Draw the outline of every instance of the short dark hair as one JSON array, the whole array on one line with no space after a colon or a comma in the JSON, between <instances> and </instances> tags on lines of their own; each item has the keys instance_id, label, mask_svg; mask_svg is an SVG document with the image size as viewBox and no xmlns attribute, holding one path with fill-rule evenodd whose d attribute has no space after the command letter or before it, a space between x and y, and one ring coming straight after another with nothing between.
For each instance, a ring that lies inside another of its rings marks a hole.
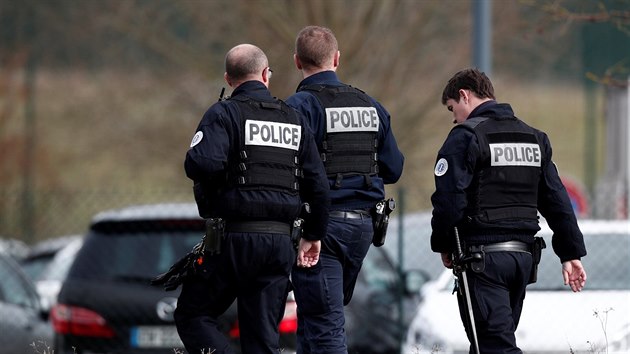
<instances>
[{"instance_id":1,"label":"short dark hair","mask_svg":"<svg viewBox=\"0 0 630 354\"><path fill-rule=\"evenodd\" d=\"M297 36L295 46L296 55L300 60L303 66L309 67L322 67L330 60L338 50L338 43L336 38L332 31L326 27L316 26L307 26L300 31Z\"/></svg>"},{"instance_id":2,"label":"short dark hair","mask_svg":"<svg viewBox=\"0 0 630 354\"><path fill-rule=\"evenodd\" d=\"M495 99L494 90L492 83L488 77L482 72L475 68L469 68L457 72L448 82L442 94L442 104L444 105L448 99L452 99L458 102L460 98L459 91L461 89L469 90L481 99L486 98Z\"/></svg>"}]
</instances>

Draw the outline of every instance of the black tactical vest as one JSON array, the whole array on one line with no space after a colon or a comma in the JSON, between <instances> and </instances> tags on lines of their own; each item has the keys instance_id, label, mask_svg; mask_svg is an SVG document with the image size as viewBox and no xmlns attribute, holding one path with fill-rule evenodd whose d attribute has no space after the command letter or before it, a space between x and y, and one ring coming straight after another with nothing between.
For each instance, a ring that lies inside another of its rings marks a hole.
<instances>
[{"instance_id":1,"label":"black tactical vest","mask_svg":"<svg viewBox=\"0 0 630 354\"><path fill-rule=\"evenodd\" d=\"M252 189L275 189L297 194L299 187L297 177L302 176L302 172L298 159L298 152L301 146L302 130L298 115L282 101L270 102L260 102L241 95L229 99L237 102L241 116L241 144L238 154L237 162L230 164L228 176L229 184L237 188Z\"/></svg>"},{"instance_id":2,"label":"black tactical vest","mask_svg":"<svg viewBox=\"0 0 630 354\"><path fill-rule=\"evenodd\" d=\"M344 176L365 175L369 185L371 181L368 177L378 174L377 155L378 141L377 136L380 124L378 113L368 96L360 90L349 86L333 86L311 85L300 87L299 91L309 90L317 97L326 113L326 126L321 144L318 146L328 177L336 179L336 186L339 187Z\"/></svg>"},{"instance_id":3,"label":"black tactical vest","mask_svg":"<svg viewBox=\"0 0 630 354\"><path fill-rule=\"evenodd\" d=\"M538 140L535 130L516 118L505 118L497 119L478 117L466 120L461 126L473 130L479 143L481 157L477 164L474 179L468 191L468 206L465 214L472 219L483 224L491 224L512 219L524 219L537 220L538 183L541 177L541 167L544 159L542 145Z\"/></svg>"}]
</instances>

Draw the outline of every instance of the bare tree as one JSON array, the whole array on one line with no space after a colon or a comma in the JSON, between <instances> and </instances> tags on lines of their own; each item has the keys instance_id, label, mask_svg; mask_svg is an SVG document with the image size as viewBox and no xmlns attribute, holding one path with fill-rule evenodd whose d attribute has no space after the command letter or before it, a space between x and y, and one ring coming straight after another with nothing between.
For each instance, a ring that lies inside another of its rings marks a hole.
<instances>
[{"instance_id":1,"label":"bare tree","mask_svg":"<svg viewBox=\"0 0 630 354\"><path fill-rule=\"evenodd\" d=\"M536 9L541 16L538 26L542 29L561 23L566 28L574 30L580 26L592 24L607 24L624 34L630 39L630 0L606 1L565 1L557 0L552 2L539 0L524 1L524 3ZM605 85L623 87L628 85L627 77L630 73L630 57L625 57L610 65L601 73L587 71L584 76L593 81ZM619 44L623 47L628 48L623 44Z\"/></svg>"}]
</instances>

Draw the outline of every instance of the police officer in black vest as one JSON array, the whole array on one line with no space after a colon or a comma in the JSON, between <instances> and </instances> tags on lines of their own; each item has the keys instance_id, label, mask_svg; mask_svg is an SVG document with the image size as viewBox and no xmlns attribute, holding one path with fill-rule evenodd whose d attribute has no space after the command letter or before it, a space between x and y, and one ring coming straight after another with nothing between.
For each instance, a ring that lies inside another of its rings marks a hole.
<instances>
[{"instance_id":1,"label":"police officer in black vest","mask_svg":"<svg viewBox=\"0 0 630 354\"><path fill-rule=\"evenodd\" d=\"M587 277L580 258L586 255L585 245L568 196L552 160L552 150L547 134L529 126L515 116L510 105L496 102L492 83L485 74L475 69L465 69L454 75L443 90L442 102L453 115L456 126L452 129L438 154L434 172L436 189L431 199L433 206L431 246L433 251L441 253L443 264L452 269L456 248L455 227L458 232L465 255L477 254L467 273L480 353L522 353L516 343L514 334L519 321L527 284L535 280L536 261L532 255L539 253L541 245L535 246L535 236L538 230L538 211L545 217L553 232L553 248L561 262L564 281L575 293L583 289ZM462 320L472 345L472 332L466 318L467 309L465 299L458 295Z\"/></svg>"},{"instance_id":2,"label":"police officer in black vest","mask_svg":"<svg viewBox=\"0 0 630 354\"><path fill-rule=\"evenodd\" d=\"M326 237L322 242L320 261L316 266L309 268L296 267L292 273L292 281L296 288L294 293L298 307L298 353L345 354L347 350L344 328L344 306L350 302L363 260L367 253L374 235L372 212L376 204L385 198L384 184L396 183L402 173L404 158L397 145L391 129L390 116L383 106L362 91L340 82L335 72L339 64L340 54L337 41L330 29L317 26L308 26L300 31L296 40L295 64L304 77L296 93L287 99L287 103L305 115L313 131L330 183L331 213Z\"/></svg>"},{"instance_id":3,"label":"police officer in black vest","mask_svg":"<svg viewBox=\"0 0 630 354\"><path fill-rule=\"evenodd\" d=\"M225 58L225 80L234 90L230 98L222 100L209 108L201 120L186 156L185 165L186 175L195 182L195 195L201 216L213 221L213 235L223 230L225 235L213 241L214 249L197 259L194 273L184 281L175 316L177 330L189 353L232 353L229 342L219 329L217 319L237 299L241 346L243 353L280 353L278 325L283 315L290 285L289 276L296 259L296 253L290 235L292 223L299 216L304 202L310 203L310 214L303 214L305 226L297 251L297 264L306 269L319 261L320 239L325 237L329 202L327 179L312 136L303 124L303 117L283 102L271 96L268 89L271 72L266 55L257 46L242 44L230 49Z\"/></svg>"}]
</instances>

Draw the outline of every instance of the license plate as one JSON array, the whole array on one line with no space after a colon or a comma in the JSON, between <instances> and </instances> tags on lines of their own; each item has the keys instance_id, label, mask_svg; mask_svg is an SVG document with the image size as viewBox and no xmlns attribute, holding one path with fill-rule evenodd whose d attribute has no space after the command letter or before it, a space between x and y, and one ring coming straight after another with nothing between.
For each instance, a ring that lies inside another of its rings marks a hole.
<instances>
[{"instance_id":1,"label":"license plate","mask_svg":"<svg viewBox=\"0 0 630 354\"><path fill-rule=\"evenodd\" d=\"M183 348L183 344L174 326L138 326L131 329L130 339L132 347L143 348Z\"/></svg>"}]
</instances>

